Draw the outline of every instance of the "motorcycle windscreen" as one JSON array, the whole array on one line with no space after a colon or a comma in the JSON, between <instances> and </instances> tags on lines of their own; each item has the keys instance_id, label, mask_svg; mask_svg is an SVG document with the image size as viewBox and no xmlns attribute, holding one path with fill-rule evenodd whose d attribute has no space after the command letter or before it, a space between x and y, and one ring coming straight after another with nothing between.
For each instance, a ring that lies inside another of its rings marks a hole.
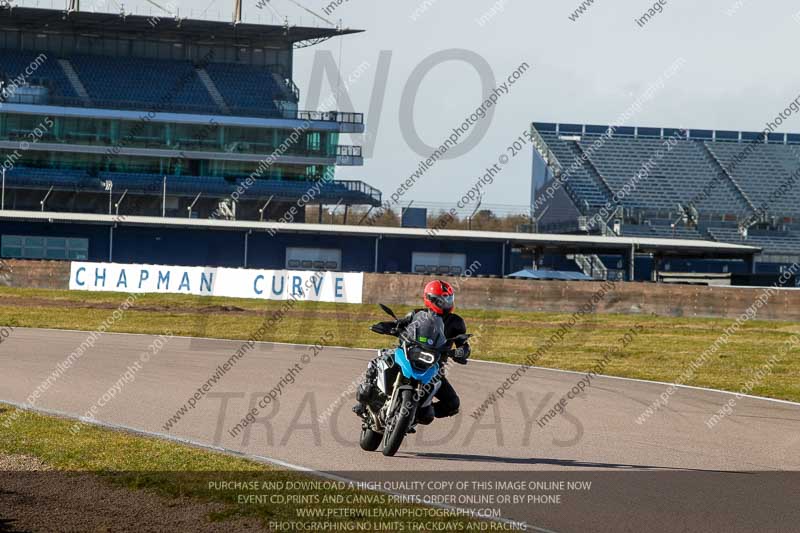
<instances>
[{"instance_id":1,"label":"motorcycle windscreen","mask_svg":"<svg viewBox=\"0 0 800 533\"><path fill-rule=\"evenodd\" d=\"M441 317L425 310L416 313L409 325L405 328L404 333L405 336L423 345L429 346L435 350L439 350L446 344L446 340L444 323Z\"/></svg>"}]
</instances>

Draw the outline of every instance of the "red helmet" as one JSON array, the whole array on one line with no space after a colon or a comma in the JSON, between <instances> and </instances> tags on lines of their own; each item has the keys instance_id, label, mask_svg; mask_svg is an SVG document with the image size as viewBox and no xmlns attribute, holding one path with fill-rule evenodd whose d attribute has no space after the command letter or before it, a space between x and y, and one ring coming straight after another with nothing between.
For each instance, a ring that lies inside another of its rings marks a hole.
<instances>
[{"instance_id":1,"label":"red helmet","mask_svg":"<svg viewBox=\"0 0 800 533\"><path fill-rule=\"evenodd\" d=\"M423 295L425 306L440 315L451 312L454 308L454 288L448 283L443 281L438 280L429 282L425 287Z\"/></svg>"}]
</instances>

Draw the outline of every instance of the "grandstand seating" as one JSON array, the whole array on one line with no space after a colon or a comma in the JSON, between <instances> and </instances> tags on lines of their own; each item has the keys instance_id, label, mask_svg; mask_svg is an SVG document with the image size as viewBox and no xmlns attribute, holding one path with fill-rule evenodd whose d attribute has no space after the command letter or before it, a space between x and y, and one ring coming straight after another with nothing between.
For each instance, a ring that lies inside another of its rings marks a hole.
<instances>
[{"instance_id":1,"label":"grandstand seating","mask_svg":"<svg viewBox=\"0 0 800 533\"><path fill-rule=\"evenodd\" d=\"M598 208L604 206L610 200L609 196L595 177L591 175L588 163L583 163L580 152L574 144L569 141L561 140L557 135L542 133L542 136L557 159L565 173L569 171L574 162L578 162L577 169L570 172L569 176L564 185L570 190L583 202L591 208Z\"/></svg>"},{"instance_id":2,"label":"grandstand seating","mask_svg":"<svg viewBox=\"0 0 800 533\"><path fill-rule=\"evenodd\" d=\"M167 176L167 190L170 195L193 195L200 193L215 196L224 196L232 194L244 180L240 179L230 179L219 177L197 176ZM244 193L240 197L268 197L274 195L278 199L288 198L295 199L307 192L310 182L302 181L256 180L254 184L249 187L243 186ZM101 180L112 180L116 189L129 189L131 192L161 190L164 176L148 174L100 172ZM349 190L344 186L335 182L329 182L321 187L320 194L324 199L336 201L344 196L349 196Z\"/></svg>"},{"instance_id":3,"label":"grandstand seating","mask_svg":"<svg viewBox=\"0 0 800 533\"><path fill-rule=\"evenodd\" d=\"M582 162L578 171L573 173L567 182L579 206L599 207L605 199L620 191L628 184L632 190L621 202L621 206L635 210L656 212L665 211L678 212L677 207L693 203L702 216L744 218L762 207L775 216L800 215L800 187L794 186L800 179L800 146L771 139L770 143L750 144L753 134L730 135L711 141L711 133L678 139L668 151L665 139L672 130L664 130L663 139L658 135L633 135L634 128L620 128L627 130L599 143L600 135L596 126L587 126L582 134L579 126L569 125L558 135L553 125L543 125L539 134L565 171L575 162ZM634 187L634 177L650 166L649 174ZM744 160L737 161L743 153L750 153ZM776 194L787 183L786 192Z\"/></svg>"},{"instance_id":4,"label":"grandstand seating","mask_svg":"<svg viewBox=\"0 0 800 533\"><path fill-rule=\"evenodd\" d=\"M761 247L768 253L775 254L796 255L800 253L800 234L792 232L763 232L753 231L749 232L747 238L743 238L739 233L736 228L728 227L714 227L708 229L708 234L717 241L739 244L746 244Z\"/></svg>"},{"instance_id":5,"label":"grandstand seating","mask_svg":"<svg viewBox=\"0 0 800 533\"><path fill-rule=\"evenodd\" d=\"M738 143L716 142L707 142L708 149L714 153L736 182L757 207L766 206L768 210L785 214L792 213L800 213L800 186L796 186L800 178L795 176L793 186L788 187L779 194L774 194L774 191L780 191L782 183L792 183L792 174L800 170L800 159L794 146L760 144L749 146ZM741 155L746 147L750 152L743 160Z\"/></svg>"},{"instance_id":6,"label":"grandstand seating","mask_svg":"<svg viewBox=\"0 0 800 533\"><path fill-rule=\"evenodd\" d=\"M713 167L695 141L680 141L668 152L662 139L616 137L607 140L600 149L593 152L589 159L614 192L618 192L647 166L652 169L649 174L644 174L635 187L631 186L632 191L622 202L623 206L653 210L675 210L678 204L685 205L695 199L698 209L721 210L725 213L739 213L746 209L746 203L736 197L735 190L723 181L717 187L713 187L707 197L701 193L706 184L713 183L720 170ZM597 137L585 136L579 143L585 150L596 141ZM657 155L659 150L664 154L661 159Z\"/></svg>"},{"instance_id":7,"label":"grandstand seating","mask_svg":"<svg viewBox=\"0 0 800 533\"><path fill-rule=\"evenodd\" d=\"M67 58L88 94L90 102L82 102L55 56L45 54L47 59L27 81L38 83L44 82L51 90L52 102L70 105L89 105L105 108L140 109L158 108L169 111L219 114L223 111L214 100L198 75L194 64L189 61L149 59L149 58L72 55ZM249 65L221 63L209 63L204 67L224 99L230 112L258 116L273 116L281 114L275 102L280 101L296 102L296 95L268 68ZM38 53L4 49L0 53L0 73L10 78L18 77L37 57Z\"/></svg>"},{"instance_id":8,"label":"grandstand seating","mask_svg":"<svg viewBox=\"0 0 800 533\"><path fill-rule=\"evenodd\" d=\"M793 185L793 174L800 171L800 146L780 144L760 144L749 147L746 141L694 139L681 139L667 152L664 138L618 134L606 140L595 150L600 134L557 133L546 130L538 132L565 171L585 154L587 159L567 181L579 204L599 207L609 197L618 192L649 164L651 171L621 202L621 206L646 211L677 211L677 206L693 203L702 214L743 217L761 207L780 215L800 213L800 187L789 187L785 194L775 196L781 185L788 182ZM738 164L733 162L746 148L751 154ZM660 158L657 154L659 150L666 155Z\"/></svg>"},{"instance_id":9,"label":"grandstand seating","mask_svg":"<svg viewBox=\"0 0 800 533\"><path fill-rule=\"evenodd\" d=\"M718 241L723 242L739 243L743 241L743 238L735 227L717 227L713 228L709 228L708 231L711 237Z\"/></svg>"},{"instance_id":10,"label":"grandstand seating","mask_svg":"<svg viewBox=\"0 0 800 533\"><path fill-rule=\"evenodd\" d=\"M742 237L735 225L708 227L700 229L677 225L674 229L665 223L655 223L647 222L643 224L624 224L620 236L629 237L672 238L677 239L710 240L734 244L741 244L761 247L765 253L770 254L793 256L800 254L800 232L794 231L749 230L747 238Z\"/></svg>"},{"instance_id":11,"label":"grandstand seating","mask_svg":"<svg viewBox=\"0 0 800 533\"><path fill-rule=\"evenodd\" d=\"M227 104L233 109L277 111L274 101L287 98L285 91L277 82L274 75L266 69L249 65L212 63L206 66L206 70L219 89Z\"/></svg>"},{"instance_id":12,"label":"grandstand seating","mask_svg":"<svg viewBox=\"0 0 800 533\"><path fill-rule=\"evenodd\" d=\"M711 240L734 244L741 244L761 247L766 254L795 256L800 254L800 232L794 231L749 230L747 238L743 238L735 225L708 227L700 229L677 225L674 229L665 223L653 223L649 222L642 224L624 224L620 235L625 237L690 239L695 240Z\"/></svg>"},{"instance_id":13,"label":"grandstand seating","mask_svg":"<svg viewBox=\"0 0 800 533\"><path fill-rule=\"evenodd\" d=\"M721 180L718 186L710 187L707 195L702 193L706 184L713 183L721 169L715 169L695 141L680 141L670 152L666 152L663 140L655 139L612 138L605 141L599 149L590 149L600 136L583 136L580 141L569 140L548 132L539 132L565 172L576 162L580 163L577 171L571 173L567 185L580 201L591 208L604 206L614 193L622 190L650 160L651 173L643 178L621 202L621 206L642 209L660 211L676 210L679 204L685 205L694 200L699 208L734 214L747 210L747 203L736 195L734 187ZM657 150L662 150L666 154L661 160L656 157ZM582 162L582 154L587 154L588 161Z\"/></svg>"},{"instance_id":14,"label":"grandstand seating","mask_svg":"<svg viewBox=\"0 0 800 533\"><path fill-rule=\"evenodd\" d=\"M77 55L69 59L93 101L108 102L125 105L152 108L162 104L165 108L220 112L207 90L198 77L193 64L187 61L160 60L129 57L115 57L83 56Z\"/></svg>"},{"instance_id":15,"label":"grandstand seating","mask_svg":"<svg viewBox=\"0 0 800 533\"><path fill-rule=\"evenodd\" d=\"M643 224L623 224L621 235L627 237L673 238L678 239L684 239L703 240L709 238L697 229L677 224L674 228L665 221L660 221L654 222L648 221Z\"/></svg>"},{"instance_id":16,"label":"grandstand seating","mask_svg":"<svg viewBox=\"0 0 800 533\"><path fill-rule=\"evenodd\" d=\"M622 227L621 236L628 237L655 238L659 237L655 229L648 225L641 224L626 224Z\"/></svg>"},{"instance_id":17,"label":"grandstand seating","mask_svg":"<svg viewBox=\"0 0 800 533\"><path fill-rule=\"evenodd\" d=\"M35 69L33 73L26 81L31 82L47 81L47 85L55 96L59 96L67 98L77 98L76 93L58 62L56 57L44 53L45 60ZM24 75L27 68L31 67L39 54L35 52L22 52L17 50L1 49L0 54L0 75L11 80Z\"/></svg>"},{"instance_id":18,"label":"grandstand seating","mask_svg":"<svg viewBox=\"0 0 800 533\"><path fill-rule=\"evenodd\" d=\"M101 172L92 177L86 171L17 167L7 172L6 187L11 187L47 189L51 186L58 190L71 190L89 192L105 192L104 184L105 180L111 180L116 191L128 190L130 194L153 194L162 190L164 180L162 175L118 172ZM199 193L210 196L219 197L229 196L242 184L244 192L242 198L266 198L274 196L276 200L287 199L294 200L307 192L310 185L308 181L258 180L248 188L242 179L228 179L220 177L196 176L167 176L167 192L171 195L193 196ZM319 200L337 202L341 199L355 202L368 200L369 191L350 186L348 182L331 181L323 184L315 198ZM374 200L370 196L368 204Z\"/></svg>"},{"instance_id":19,"label":"grandstand seating","mask_svg":"<svg viewBox=\"0 0 800 533\"><path fill-rule=\"evenodd\" d=\"M673 228L671 224L668 220L655 220L644 223L651 227L656 237L665 238L692 239L702 240L707 238L702 232L695 228L686 226L679 223Z\"/></svg>"},{"instance_id":20,"label":"grandstand seating","mask_svg":"<svg viewBox=\"0 0 800 533\"><path fill-rule=\"evenodd\" d=\"M102 184L98 178L89 176L85 171L27 168L17 166L7 172L6 181L6 186L11 188L15 187L36 188L47 188L51 186L59 188L80 189L92 190L93 189L102 190Z\"/></svg>"},{"instance_id":21,"label":"grandstand seating","mask_svg":"<svg viewBox=\"0 0 800 533\"><path fill-rule=\"evenodd\" d=\"M571 173L564 187L583 216L590 216L628 185L629 191L618 204L625 208L621 229L622 236L690 239L710 239L723 242L744 243L762 247L766 254L800 256L800 139L798 135L772 134L767 142L757 133L695 130L677 135L674 129L618 127L614 136L598 142L608 126L534 123L534 127L546 146L539 149L554 156L565 173L575 162L581 163L577 171ZM540 219L543 227L579 227L578 221L563 219L573 215L559 206ZM692 228L682 221L689 205L696 207L698 217ZM748 238L743 240L736 229L741 222L750 226ZM634 177L649 167L649 173L637 181ZM666 138L675 138L672 148L667 149ZM771 221L775 229L766 228L765 221Z\"/></svg>"}]
</instances>

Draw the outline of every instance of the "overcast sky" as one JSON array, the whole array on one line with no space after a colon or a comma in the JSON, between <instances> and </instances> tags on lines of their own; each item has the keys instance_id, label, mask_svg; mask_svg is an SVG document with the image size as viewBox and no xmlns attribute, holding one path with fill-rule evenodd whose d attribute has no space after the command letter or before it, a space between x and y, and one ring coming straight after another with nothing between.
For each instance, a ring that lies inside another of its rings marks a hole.
<instances>
[{"instance_id":1,"label":"overcast sky","mask_svg":"<svg viewBox=\"0 0 800 533\"><path fill-rule=\"evenodd\" d=\"M381 50L392 52L379 126L375 114L366 116L367 128L375 138L375 149L362 168L341 168L336 177L361 179L389 194L416 169L421 158L405 141L400 129L401 97L413 69L432 54L453 48L474 51L489 64L499 84L524 61L532 67L499 101L486 134L474 148L458 158L439 162L405 197L454 203L533 121L611 124L660 78L664 85L627 121L629 125L697 128L759 130L800 94L800 76L795 53L800 47L800 4L789 0L694 0L662 0L663 10L642 27L636 22L654 3L634 0L597 0L574 22L569 18L581 0L517 0L477 1L451 0L406 0L400 1L344 0L328 18L367 31L296 52L294 78L302 93L301 107L305 107L316 52L331 51L344 75L367 68L348 91L356 111L368 113ZM439 145L483 100L480 78L474 67L464 61L451 61L433 68L418 89L413 117L419 137L429 145ZM510 160L485 196L485 203L526 205L530 194L532 148L526 146L523 154ZM292 0L270 0L275 9L294 24L325 25L294 5ZM245 0L246 21L274 22L272 12L256 7L256 0ZM204 17L229 19L234 0L215 0ZM212 0L179 0L180 14L197 16ZM152 7L145 0L125 1L126 9L147 13ZM320 14L330 0L298 0ZM782 131L800 131L800 119L793 117L784 124ZM686 62L665 82L664 73L681 57ZM366 140L356 135L342 143L362 144ZM327 84L322 92L322 100L332 92Z\"/></svg>"}]
</instances>

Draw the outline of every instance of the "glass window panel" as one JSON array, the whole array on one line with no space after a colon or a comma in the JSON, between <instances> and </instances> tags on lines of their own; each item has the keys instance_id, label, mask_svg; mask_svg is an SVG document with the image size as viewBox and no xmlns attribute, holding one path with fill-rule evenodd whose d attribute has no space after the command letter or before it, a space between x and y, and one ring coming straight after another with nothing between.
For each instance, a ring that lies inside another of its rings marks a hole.
<instances>
[{"instance_id":1,"label":"glass window panel","mask_svg":"<svg viewBox=\"0 0 800 533\"><path fill-rule=\"evenodd\" d=\"M88 248L88 239L72 238L66 240L67 246L71 249L84 249Z\"/></svg>"},{"instance_id":2,"label":"glass window panel","mask_svg":"<svg viewBox=\"0 0 800 533\"><path fill-rule=\"evenodd\" d=\"M28 32L22 32L20 36L21 44L23 50L33 50L35 47L35 43L34 38L32 34Z\"/></svg>"},{"instance_id":3,"label":"glass window panel","mask_svg":"<svg viewBox=\"0 0 800 533\"><path fill-rule=\"evenodd\" d=\"M88 239L75 238L71 239L59 237L48 238L35 236L7 236L2 236L2 256L7 257L33 259L48 259L61 260L68 259L83 260L88 258Z\"/></svg>"},{"instance_id":4,"label":"glass window panel","mask_svg":"<svg viewBox=\"0 0 800 533\"><path fill-rule=\"evenodd\" d=\"M108 39L103 39L103 51L105 55L113 57L117 55L117 43L116 39L110 39L106 38Z\"/></svg>"},{"instance_id":5,"label":"glass window panel","mask_svg":"<svg viewBox=\"0 0 800 533\"><path fill-rule=\"evenodd\" d=\"M152 41L147 41L145 45L145 56L153 58L158 57L158 47L156 42Z\"/></svg>"},{"instance_id":6,"label":"glass window panel","mask_svg":"<svg viewBox=\"0 0 800 533\"><path fill-rule=\"evenodd\" d=\"M74 250L70 250L68 253L69 259L76 260L87 260L88 258L88 253L81 251Z\"/></svg>"},{"instance_id":7,"label":"glass window panel","mask_svg":"<svg viewBox=\"0 0 800 533\"><path fill-rule=\"evenodd\" d=\"M67 259L67 251L63 248L47 248L45 252L45 258L55 260L60 260Z\"/></svg>"},{"instance_id":8,"label":"glass window panel","mask_svg":"<svg viewBox=\"0 0 800 533\"><path fill-rule=\"evenodd\" d=\"M10 258L22 258L22 247L4 246L2 248L2 256Z\"/></svg>"},{"instance_id":9,"label":"glass window panel","mask_svg":"<svg viewBox=\"0 0 800 533\"><path fill-rule=\"evenodd\" d=\"M45 258L45 251L44 247L32 247L26 246L23 250L23 256L26 258L37 259L41 259Z\"/></svg>"},{"instance_id":10,"label":"glass window panel","mask_svg":"<svg viewBox=\"0 0 800 533\"><path fill-rule=\"evenodd\" d=\"M9 246L15 246L19 247L22 246L23 237L19 236L3 235L2 238L2 247Z\"/></svg>"},{"instance_id":11,"label":"glass window panel","mask_svg":"<svg viewBox=\"0 0 800 533\"><path fill-rule=\"evenodd\" d=\"M146 55L146 48L145 41L137 40L131 42L131 56L137 56L141 57Z\"/></svg>"},{"instance_id":12,"label":"glass window panel","mask_svg":"<svg viewBox=\"0 0 800 533\"><path fill-rule=\"evenodd\" d=\"M75 42L75 51L82 54L88 54L90 50L90 41L88 37L84 36L77 36Z\"/></svg>"}]
</instances>

